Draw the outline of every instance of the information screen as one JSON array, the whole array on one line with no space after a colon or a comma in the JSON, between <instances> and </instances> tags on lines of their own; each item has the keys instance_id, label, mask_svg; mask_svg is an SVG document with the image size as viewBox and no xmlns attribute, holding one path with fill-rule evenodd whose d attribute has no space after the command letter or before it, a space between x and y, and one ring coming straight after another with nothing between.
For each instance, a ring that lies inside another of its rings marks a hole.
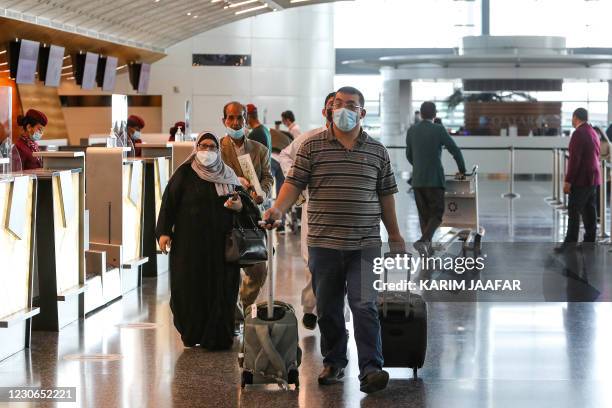
<instances>
[{"instance_id":1,"label":"information screen","mask_svg":"<svg viewBox=\"0 0 612 408\"><path fill-rule=\"evenodd\" d=\"M60 83L63 60L65 48L59 46L51 45L50 48L45 80L45 86L58 87Z\"/></svg>"},{"instance_id":2,"label":"information screen","mask_svg":"<svg viewBox=\"0 0 612 408\"><path fill-rule=\"evenodd\" d=\"M37 42L22 39L20 44L18 66L17 68L16 83L21 84L32 84L34 83L39 51L39 43Z\"/></svg>"}]
</instances>

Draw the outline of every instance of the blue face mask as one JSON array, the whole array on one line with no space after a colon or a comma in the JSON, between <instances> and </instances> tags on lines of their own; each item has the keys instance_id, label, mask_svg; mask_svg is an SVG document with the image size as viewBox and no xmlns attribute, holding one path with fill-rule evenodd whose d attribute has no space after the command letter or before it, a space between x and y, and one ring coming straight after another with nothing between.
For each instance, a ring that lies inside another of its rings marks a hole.
<instances>
[{"instance_id":1,"label":"blue face mask","mask_svg":"<svg viewBox=\"0 0 612 408\"><path fill-rule=\"evenodd\" d=\"M140 131L134 131L133 135L132 133L132 138L135 140L140 140L141 136L141 135Z\"/></svg>"},{"instance_id":2,"label":"blue face mask","mask_svg":"<svg viewBox=\"0 0 612 408\"><path fill-rule=\"evenodd\" d=\"M333 121L335 126L339 129L344 132L349 132L357 126L358 121L358 117L357 113L345 108L341 108L333 111Z\"/></svg>"},{"instance_id":3,"label":"blue face mask","mask_svg":"<svg viewBox=\"0 0 612 408\"><path fill-rule=\"evenodd\" d=\"M32 139L35 141L39 141L42 137L42 133L40 131L36 131L32 136Z\"/></svg>"},{"instance_id":4,"label":"blue face mask","mask_svg":"<svg viewBox=\"0 0 612 408\"><path fill-rule=\"evenodd\" d=\"M226 131L229 136L233 139L241 139L243 136L244 138L244 129L243 127L237 130L235 130L229 127L226 127Z\"/></svg>"}]
</instances>

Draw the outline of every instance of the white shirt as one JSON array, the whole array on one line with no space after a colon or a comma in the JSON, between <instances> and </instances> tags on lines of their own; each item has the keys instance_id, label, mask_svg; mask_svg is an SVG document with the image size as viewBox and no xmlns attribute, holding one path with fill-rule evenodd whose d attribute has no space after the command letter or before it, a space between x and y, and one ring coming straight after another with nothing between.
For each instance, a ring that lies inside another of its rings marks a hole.
<instances>
[{"instance_id":1,"label":"white shirt","mask_svg":"<svg viewBox=\"0 0 612 408\"><path fill-rule=\"evenodd\" d=\"M280 152L278 160L285 177L288 174L295 160L298 151L302 144L309 138L327 130L327 126L322 126L322 127L310 130L300 135L296 138L285 148ZM306 189L302 193L306 201L302 205L301 232L301 254L306 263L308 262L308 248L307 244L308 228L308 218L307 207L308 194Z\"/></svg>"},{"instance_id":2,"label":"white shirt","mask_svg":"<svg viewBox=\"0 0 612 408\"><path fill-rule=\"evenodd\" d=\"M322 132L328 128L326 126L322 126L322 127L310 130L302 134L297 137L286 147L280 152L278 161L285 176L288 174L295 160L298 151L303 142L310 137Z\"/></svg>"},{"instance_id":3,"label":"white shirt","mask_svg":"<svg viewBox=\"0 0 612 408\"><path fill-rule=\"evenodd\" d=\"M294 122L288 127L289 134L290 133L294 138L294 139L300 136L302 132L298 124Z\"/></svg>"}]
</instances>

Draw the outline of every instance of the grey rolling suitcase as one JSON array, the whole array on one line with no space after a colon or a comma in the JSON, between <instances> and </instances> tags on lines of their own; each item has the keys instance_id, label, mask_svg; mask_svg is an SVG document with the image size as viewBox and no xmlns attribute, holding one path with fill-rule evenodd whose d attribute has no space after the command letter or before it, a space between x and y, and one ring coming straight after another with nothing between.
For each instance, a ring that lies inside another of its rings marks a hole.
<instances>
[{"instance_id":1,"label":"grey rolling suitcase","mask_svg":"<svg viewBox=\"0 0 612 408\"><path fill-rule=\"evenodd\" d=\"M423 366L425 359L427 344L427 309L426 304L420 295L412 294L408 291L404 292L391 292L383 291L379 296L378 305L384 363L384 367L407 367L413 369L413 377L417 379L417 370ZM384 270L384 282L387 283L387 270Z\"/></svg>"},{"instance_id":2,"label":"grey rolling suitcase","mask_svg":"<svg viewBox=\"0 0 612 408\"><path fill-rule=\"evenodd\" d=\"M289 304L274 300L274 289L275 275L273 258L274 254L273 245L274 233L270 230L267 237L268 253L268 270L269 292L268 301L252 305L247 309L244 324L242 351L239 356L239 363L242 369L241 385L243 389L247 384L277 384L286 389L289 384L294 384L296 388L299 387L299 373L298 368L301 361L301 351L298 344L298 324L293 307Z\"/></svg>"}]
</instances>

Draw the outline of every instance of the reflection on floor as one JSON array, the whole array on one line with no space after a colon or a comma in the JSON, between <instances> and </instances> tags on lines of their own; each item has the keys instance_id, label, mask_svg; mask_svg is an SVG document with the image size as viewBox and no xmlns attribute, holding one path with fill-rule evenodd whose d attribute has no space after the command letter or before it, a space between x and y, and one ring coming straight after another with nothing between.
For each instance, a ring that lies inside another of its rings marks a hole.
<instances>
[{"instance_id":1,"label":"reflection on floor","mask_svg":"<svg viewBox=\"0 0 612 408\"><path fill-rule=\"evenodd\" d=\"M168 276L146 280L142 289L131 292L121 300L81 322L74 323L58 334L34 332L32 350L19 353L0 363L0 386L78 386L78 406L168 407L172 406L215 407L334 407L339 406L460 407L612 407L610 364L612 360L612 304L606 303L429 303L429 337L426 364L420 372L421 381L412 381L410 370L390 369L392 379L388 390L370 396L360 393L357 380L356 349L351 345L347 377L343 384L320 388L315 380L322 367L318 346L318 331L308 331L300 327L301 345L304 351L300 391L283 391L274 386L240 389L240 375L235 352L207 352L200 349L184 349L173 327L169 306ZM508 201L499 198L508 186L504 182L482 181L481 214L487 241L557 241L564 222L542 201L549 191L550 183L518 182L517 189L521 196L509 210ZM278 297L299 307L300 293L304 283L303 263L299 256L299 237L289 234L280 238L277 287ZM403 184L398 199L402 225L407 239L413 240L417 233L417 220L413 201ZM83 362L70 359L74 354L107 355L116 359ZM148 322L154 325L129 326L139 322Z\"/></svg>"}]
</instances>

